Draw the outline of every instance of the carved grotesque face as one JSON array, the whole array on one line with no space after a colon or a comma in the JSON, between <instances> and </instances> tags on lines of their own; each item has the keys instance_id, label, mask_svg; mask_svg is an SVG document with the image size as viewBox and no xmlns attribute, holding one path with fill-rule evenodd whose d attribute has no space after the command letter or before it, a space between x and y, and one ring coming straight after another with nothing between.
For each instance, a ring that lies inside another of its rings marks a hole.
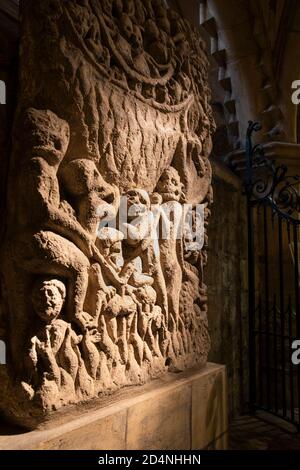
<instances>
[{"instance_id":1,"label":"carved grotesque face","mask_svg":"<svg viewBox=\"0 0 300 470\"><path fill-rule=\"evenodd\" d=\"M99 199L108 204L113 204L116 198L116 194L114 188L104 181L104 180L93 161L88 159L80 159L69 162L63 169L61 175L64 187L71 196L86 196L92 192L97 193Z\"/></svg>"},{"instance_id":2,"label":"carved grotesque face","mask_svg":"<svg viewBox=\"0 0 300 470\"><path fill-rule=\"evenodd\" d=\"M175 201L179 202L182 196L182 188L183 186L181 182L180 177L176 169L171 167L164 171L157 186L158 191L162 197L164 202Z\"/></svg>"},{"instance_id":3,"label":"carved grotesque face","mask_svg":"<svg viewBox=\"0 0 300 470\"><path fill-rule=\"evenodd\" d=\"M128 220L131 220L146 213L150 208L150 200L148 195L146 191L142 190L131 190L126 193L127 203Z\"/></svg>"},{"instance_id":4,"label":"carved grotesque face","mask_svg":"<svg viewBox=\"0 0 300 470\"><path fill-rule=\"evenodd\" d=\"M130 41L132 37L133 33L133 24L130 18L127 14L122 14L120 21L120 28L123 35L128 41Z\"/></svg>"},{"instance_id":5,"label":"carved grotesque face","mask_svg":"<svg viewBox=\"0 0 300 470\"><path fill-rule=\"evenodd\" d=\"M51 165L58 165L64 157L69 144L70 131L67 123L59 118L53 113L50 111L39 110L32 108L27 110L22 119L22 128L24 129L24 133L22 136L22 145L27 149L29 157L36 156L43 157Z\"/></svg>"},{"instance_id":6,"label":"carved grotesque face","mask_svg":"<svg viewBox=\"0 0 300 470\"><path fill-rule=\"evenodd\" d=\"M138 54L140 54L143 50L143 39L141 31L139 27L135 25L134 24L133 33L133 34L131 38L131 43L135 53Z\"/></svg>"},{"instance_id":7,"label":"carved grotesque face","mask_svg":"<svg viewBox=\"0 0 300 470\"><path fill-rule=\"evenodd\" d=\"M49 323L58 317L61 312L63 306L65 301L66 295L66 288L63 282L56 279L48 279L50 280L38 281L35 285L33 289L32 296L32 303L35 311L38 316L47 323Z\"/></svg>"}]
</instances>

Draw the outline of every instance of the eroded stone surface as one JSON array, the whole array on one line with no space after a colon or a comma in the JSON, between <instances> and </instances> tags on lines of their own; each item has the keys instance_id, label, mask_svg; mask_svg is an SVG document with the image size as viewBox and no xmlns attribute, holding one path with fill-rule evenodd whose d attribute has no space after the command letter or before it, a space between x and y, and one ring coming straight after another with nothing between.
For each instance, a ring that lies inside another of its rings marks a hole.
<instances>
[{"instance_id":1,"label":"eroded stone surface","mask_svg":"<svg viewBox=\"0 0 300 470\"><path fill-rule=\"evenodd\" d=\"M20 89L8 188L8 229L2 255L5 337L8 347L8 366L2 371L1 408L7 416L27 426L34 426L60 407L85 401L127 385L140 384L169 370L174 371L206 362L209 346L206 287L203 281L203 269L206 263L207 236L203 249L191 250L191 239L185 231L179 240L172 236L154 241L146 222L152 209L152 231L166 223L172 235L177 232L176 217L164 218L164 207L171 211L183 204L206 204L205 217L207 225L211 200L211 169L208 159L214 125L209 104L210 95L207 84L207 62L202 41L189 24L163 5L162 0L102 1L90 0L70 1L23 1L23 26L20 67ZM127 209L142 207L138 214L113 228L97 228L108 212L120 212L121 196L126 196Z\"/></svg>"}]
</instances>

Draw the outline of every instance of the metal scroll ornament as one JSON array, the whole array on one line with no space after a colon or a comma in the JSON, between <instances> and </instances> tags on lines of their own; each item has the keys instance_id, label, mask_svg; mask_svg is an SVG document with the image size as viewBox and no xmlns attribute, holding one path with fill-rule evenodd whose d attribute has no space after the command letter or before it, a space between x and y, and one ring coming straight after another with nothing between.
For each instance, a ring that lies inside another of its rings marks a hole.
<instances>
[{"instance_id":1,"label":"metal scroll ornament","mask_svg":"<svg viewBox=\"0 0 300 470\"><path fill-rule=\"evenodd\" d=\"M252 205L262 204L269 205L275 213L286 220L294 224L300 224L300 196L299 192L300 188L300 178L297 174L292 176L288 175L288 168L284 165L276 165L276 161L268 159L265 155L264 148L262 144L253 145L253 133L262 129L260 123L250 121L247 132L246 151L246 161L247 165L246 176L246 192Z\"/></svg>"}]
</instances>

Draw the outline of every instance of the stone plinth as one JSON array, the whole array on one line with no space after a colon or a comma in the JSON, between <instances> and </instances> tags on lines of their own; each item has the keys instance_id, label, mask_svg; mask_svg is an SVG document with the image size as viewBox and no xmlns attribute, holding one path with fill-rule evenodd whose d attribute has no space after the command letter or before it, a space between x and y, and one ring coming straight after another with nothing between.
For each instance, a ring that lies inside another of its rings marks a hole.
<instances>
[{"instance_id":1,"label":"stone plinth","mask_svg":"<svg viewBox=\"0 0 300 470\"><path fill-rule=\"evenodd\" d=\"M225 366L208 363L205 367L176 374L169 374L162 378L144 386L126 389L105 400L101 399L101 405L94 402L78 412L72 410L72 414L60 414L44 428L26 433L14 433L2 426L0 441L0 449L36 450L170 450L227 449L227 382Z\"/></svg>"}]
</instances>

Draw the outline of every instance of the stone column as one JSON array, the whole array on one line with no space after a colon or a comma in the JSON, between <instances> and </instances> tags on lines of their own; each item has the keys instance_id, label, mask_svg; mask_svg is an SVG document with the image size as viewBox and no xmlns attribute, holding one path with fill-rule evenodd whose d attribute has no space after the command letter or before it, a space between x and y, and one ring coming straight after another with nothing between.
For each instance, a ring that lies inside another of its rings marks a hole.
<instances>
[{"instance_id":1,"label":"stone column","mask_svg":"<svg viewBox=\"0 0 300 470\"><path fill-rule=\"evenodd\" d=\"M5 334L9 355L7 367L2 370L1 409L8 418L28 427L34 427L55 416L56 410L110 394L123 387L140 385L169 373L206 365L210 343L207 320L207 291L202 272L207 262L207 227L212 199L210 162L211 136L214 129L207 78L208 63L202 39L194 28L160 0L96 1L29 0L22 3L22 27L19 74L20 81L8 186L8 229L2 250L3 306L5 313ZM204 228L202 240L198 240L196 227ZM167 236L153 236L163 228L168 230ZM198 206L203 210L199 221ZM129 212L124 220L124 209Z\"/></svg>"}]
</instances>

